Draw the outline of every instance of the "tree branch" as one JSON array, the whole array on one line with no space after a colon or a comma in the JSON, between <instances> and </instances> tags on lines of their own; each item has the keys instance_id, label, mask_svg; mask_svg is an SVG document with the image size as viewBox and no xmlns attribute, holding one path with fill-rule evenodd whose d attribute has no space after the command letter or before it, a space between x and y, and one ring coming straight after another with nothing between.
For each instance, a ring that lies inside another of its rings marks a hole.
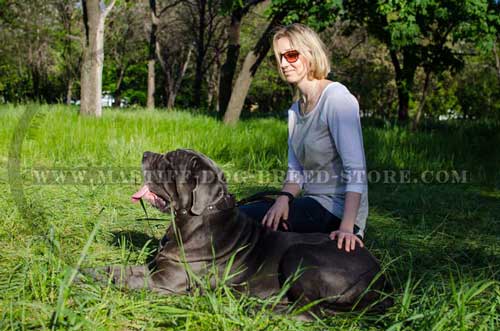
<instances>
[{"instance_id":1,"label":"tree branch","mask_svg":"<svg viewBox=\"0 0 500 331\"><path fill-rule=\"evenodd\" d=\"M106 8L103 13L103 16L105 19L110 12L114 6L116 2L116 0L112 0L110 4L107 6L106 7Z\"/></svg>"},{"instance_id":2,"label":"tree branch","mask_svg":"<svg viewBox=\"0 0 500 331\"><path fill-rule=\"evenodd\" d=\"M265 1L263 0L249 0L251 1L246 1L246 4L244 6L241 10L241 15L243 16L249 11L251 7L258 4L259 3Z\"/></svg>"},{"instance_id":3,"label":"tree branch","mask_svg":"<svg viewBox=\"0 0 500 331\"><path fill-rule=\"evenodd\" d=\"M172 8L176 6L185 1L186 0L178 0L170 4L165 6L165 7L161 9L159 14L158 17L161 17L167 10Z\"/></svg>"}]
</instances>

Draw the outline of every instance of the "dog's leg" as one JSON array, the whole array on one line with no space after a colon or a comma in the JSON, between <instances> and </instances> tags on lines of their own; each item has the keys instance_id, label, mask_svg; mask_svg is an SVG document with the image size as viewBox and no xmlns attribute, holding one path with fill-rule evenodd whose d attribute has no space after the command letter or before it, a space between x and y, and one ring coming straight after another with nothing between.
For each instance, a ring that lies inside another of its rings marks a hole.
<instances>
[{"instance_id":1,"label":"dog's leg","mask_svg":"<svg viewBox=\"0 0 500 331\"><path fill-rule=\"evenodd\" d=\"M108 267L88 269L82 271L82 273L100 283L106 283L111 280L112 283L121 288L134 289L146 289L150 288L150 277L148 268L145 266L108 266Z\"/></svg>"}]
</instances>

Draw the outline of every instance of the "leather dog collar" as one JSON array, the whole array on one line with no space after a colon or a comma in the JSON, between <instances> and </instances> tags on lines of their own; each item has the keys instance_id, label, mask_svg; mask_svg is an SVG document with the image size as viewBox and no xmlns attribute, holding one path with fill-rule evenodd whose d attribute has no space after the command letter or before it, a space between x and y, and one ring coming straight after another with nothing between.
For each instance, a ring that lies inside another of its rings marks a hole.
<instances>
[{"instance_id":1,"label":"leather dog collar","mask_svg":"<svg viewBox=\"0 0 500 331\"><path fill-rule=\"evenodd\" d=\"M227 210L236 207L236 202L234 196L231 194L225 194L214 204L208 205L200 215L204 215L221 211ZM181 208L179 209L174 209L174 215L181 217L191 213L185 208Z\"/></svg>"},{"instance_id":2,"label":"leather dog collar","mask_svg":"<svg viewBox=\"0 0 500 331\"><path fill-rule=\"evenodd\" d=\"M276 200L268 196L279 196L284 195L288 197L289 199L289 204L291 204L294 199L294 197L291 193L283 191L262 191L264 192L259 192L249 197L239 200L236 204L237 206L241 206L255 201L268 201L273 202Z\"/></svg>"}]
</instances>

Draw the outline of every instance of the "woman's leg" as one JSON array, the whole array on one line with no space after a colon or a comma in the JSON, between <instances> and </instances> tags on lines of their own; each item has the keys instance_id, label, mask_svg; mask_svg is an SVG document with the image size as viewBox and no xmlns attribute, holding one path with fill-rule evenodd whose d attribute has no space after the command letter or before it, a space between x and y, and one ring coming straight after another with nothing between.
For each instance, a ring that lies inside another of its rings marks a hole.
<instances>
[{"instance_id":1,"label":"woman's leg","mask_svg":"<svg viewBox=\"0 0 500 331\"><path fill-rule=\"evenodd\" d=\"M314 199L309 197L296 198L292 203L290 210L288 221L290 227L290 231L305 233L316 232L329 233L338 229L340 225L341 221L339 218L332 214L327 210L318 202Z\"/></svg>"},{"instance_id":2,"label":"woman's leg","mask_svg":"<svg viewBox=\"0 0 500 331\"><path fill-rule=\"evenodd\" d=\"M295 198L290 206L288 221L287 220L289 231L306 233L311 232L319 232L328 233L339 228L341 220L322 207L316 200L308 197ZM244 205L239 207L240 211L244 213L251 218L260 223L267 212L273 204L273 202L264 201L260 201ZM279 230L283 230L283 226L280 226Z\"/></svg>"},{"instance_id":3,"label":"woman's leg","mask_svg":"<svg viewBox=\"0 0 500 331\"><path fill-rule=\"evenodd\" d=\"M244 213L255 221L260 223L267 212L273 204L275 202L263 201L257 201L259 202L254 202L241 206L238 207L240 211L240 212Z\"/></svg>"}]
</instances>

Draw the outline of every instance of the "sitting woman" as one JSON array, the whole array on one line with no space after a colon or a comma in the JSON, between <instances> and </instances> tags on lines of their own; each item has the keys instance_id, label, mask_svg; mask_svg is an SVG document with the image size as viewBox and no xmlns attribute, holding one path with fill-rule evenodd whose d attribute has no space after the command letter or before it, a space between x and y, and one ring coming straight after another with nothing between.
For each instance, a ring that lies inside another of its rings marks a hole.
<instances>
[{"instance_id":1,"label":"sitting woman","mask_svg":"<svg viewBox=\"0 0 500 331\"><path fill-rule=\"evenodd\" d=\"M326 79L330 66L324 45L317 34L309 28L300 24L294 24L278 29L273 38L273 48L281 77L300 91L301 98L292 104L288 112L288 171L282 191L289 193L295 197L303 190L303 197L295 199L289 204L291 196L281 195L273 202L257 202L239 207L240 211L257 220L266 226L275 230L280 229L297 232L319 232L330 233L330 239L338 239L338 247L347 251L354 250L357 245L363 246L362 240L368 212L366 169L358 102L344 85Z\"/></svg>"}]
</instances>

